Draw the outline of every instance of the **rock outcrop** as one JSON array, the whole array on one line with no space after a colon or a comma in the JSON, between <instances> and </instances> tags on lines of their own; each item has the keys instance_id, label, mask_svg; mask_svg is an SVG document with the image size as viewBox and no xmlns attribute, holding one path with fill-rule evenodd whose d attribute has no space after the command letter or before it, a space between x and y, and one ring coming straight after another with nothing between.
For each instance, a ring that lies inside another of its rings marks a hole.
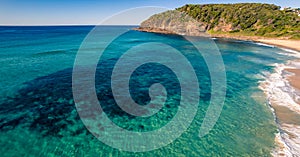
<instances>
[{"instance_id":1,"label":"rock outcrop","mask_svg":"<svg viewBox=\"0 0 300 157\"><path fill-rule=\"evenodd\" d=\"M174 34L190 36L205 36L206 34L206 29L204 24L199 22L188 15L184 13L174 10L170 10L172 11L168 11L158 14L152 16L148 19L141 23L140 27L135 29L136 30L148 32L162 33L169 34Z\"/></svg>"},{"instance_id":2,"label":"rock outcrop","mask_svg":"<svg viewBox=\"0 0 300 157\"><path fill-rule=\"evenodd\" d=\"M137 28L137 30L149 32L163 33L184 35L193 36L202 36L205 32L213 36L227 35L228 36L251 36L275 38L300 39L300 17L298 14L284 10L280 10L280 7L272 4L250 3L237 3L235 4L210 4L198 5L188 4L174 10L165 12L151 16L150 18L141 23L140 28Z\"/></svg>"}]
</instances>

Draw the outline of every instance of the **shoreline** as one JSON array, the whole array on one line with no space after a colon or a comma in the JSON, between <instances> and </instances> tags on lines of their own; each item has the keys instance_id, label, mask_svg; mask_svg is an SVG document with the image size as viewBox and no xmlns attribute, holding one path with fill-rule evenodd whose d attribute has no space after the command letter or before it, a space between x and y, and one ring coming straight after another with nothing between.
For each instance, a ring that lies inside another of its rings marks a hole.
<instances>
[{"instance_id":1,"label":"shoreline","mask_svg":"<svg viewBox=\"0 0 300 157\"><path fill-rule=\"evenodd\" d=\"M271 152L272 156L300 156L300 60L294 59L296 60L289 60L283 65L276 65L274 70L276 71L266 78L264 82L260 83L260 87L264 92L268 100L269 105L274 115L275 121L278 128L278 132L275 136L275 147L272 153ZM295 40L279 38L269 38L253 36L242 36L222 35L210 35L214 38L224 38L237 40L250 41L258 43L266 44L271 45L275 47L281 48L285 51L289 51L290 53L294 53L295 58L300 58L300 40ZM287 93L286 88L292 93Z\"/></svg>"},{"instance_id":2,"label":"shoreline","mask_svg":"<svg viewBox=\"0 0 300 157\"><path fill-rule=\"evenodd\" d=\"M281 65L276 65L273 73L266 77L264 82L260 83L260 87L264 92L268 101L270 107L274 115L275 121L278 128L278 132L275 136L275 147L272 153L271 152L272 156L300 156L300 59L300 40L294 40L278 38L268 38L252 36L242 36L220 35L210 35L214 38L224 38L237 40L250 41L270 45L275 47L280 48L287 52L292 53L293 56L299 59L289 60L285 63Z\"/></svg>"},{"instance_id":3,"label":"shoreline","mask_svg":"<svg viewBox=\"0 0 300 157\"><path fill-rule=\"evenodd\" d=\"M255 36L249 36L237 35L231 34L233 35L227 34L212 34L202 32L204 37L219 38L224 38L238 40L250 41L263 43L265 44L269 44L278 47L294 50L300 52L300 40L289 39L285 38L274 38ZM176 33L172 32L172 31L159 28L146 28L136 27L138 28L133 28L133 30L144 32L154 33L165 34L174 34L176 35ZM184 36L186 34L177 34L178 35L182 35Z\"/></svg>"},{"instance_id":4,"label":"shoreline","mask_svg":"<svg viewBox=\"0 0 300 157\"><path fill-rule=\"evenodd\" d=\"M269 106L273 112L276 124L278 128L278 132L275 138L275 147L272 153L273 156L300 156L300 104L297 100L300 96L300 90L293 86L293 82L290 81L290 78L294 76L291 69L298 71L299 67L294 66L294 63L299 63L299 60L290 60L288 63L275 65L274 73L273 73L266 77L265 81L261 82L259 88L263 90L267 98ZM300 80L295 80L298 82Z\"/></svg>"},{"instance_id":5,"label":"shoreline","mask_svg":"<svg viewBox=\"0 0 300 157\"><path fill-rule=\"evenodd\" d=\"M292 155L300 156L300 59L296 60L290 60L283 64L276 64L275 67L274 72L265 78L265 81L261 82L259 87L265 94L269 104L270 108L274 115L275 122L278 128L278 133L276 133L274 141L276 146L271 154L274 156L294 156ZM254 36L248 36L221 34L207 34L207 37L214 38L224 38L236 40L250 41L274 46L275 47L281 48L285 51L293 54L296 58L300 58L300 40L295 40L280 38L270 38ZM164 34L176 34L172 32L161 29L145 28L135 28L134 30L145 32ZM286 89L287 87L291 93L287 92ZM183 34L177 34L179 35L185 35Z\"/></svg>"},{"instance_id":6,"label":"shoreline","mask_svg":"<svg viewBox=\"0 0 300 157\"><path fill-rule=\"evenodd\" d=\"M263 43L265 44L269 44L278 47L294 50L300 52L300 40L287 39L281 38L271 38L255 36L244 36L226 35L228 34L220 35L212 34L211 37L218 38L226 38L230 39L241 40L257 42Z\"/></svg>"}]
</instances>

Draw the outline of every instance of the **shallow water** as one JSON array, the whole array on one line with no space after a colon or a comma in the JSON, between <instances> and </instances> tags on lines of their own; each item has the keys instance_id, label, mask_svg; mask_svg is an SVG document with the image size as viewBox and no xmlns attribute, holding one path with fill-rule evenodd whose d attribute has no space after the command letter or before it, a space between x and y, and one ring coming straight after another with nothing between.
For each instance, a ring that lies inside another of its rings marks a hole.
<instances>
[{"instance_id":1,"label":"shallow water","mask_svg":"<svg viewBox=\"0 0 300 157\"><path fill-rule=\"evenodd\" d=\"M0 27L1 34L0 39L0 83L1 87L0 92L0 151L3 156L72 156L79 155L97 156L102 155L109 156L152 156L156 155L173 156L260 156L269 156L274 147L274 140L277 130L272 112L268 106L267 101L262 91L258 88L259 81L263 81L267 73L273 73L274 63L284 63L288 60L293 59L293 55L288 55L284 50L263 45L259 45L249 42L220 39L214 40L218 46L224 60L227 78L227 91L225 103L221 114L216 124L209 134L201 138L198 137L198 132L210 100L210 76L206 65L202 57L179 36L148 33L130 31L109 48L99 62L96 75L96 87L97 95L103 103L104 112L118 125L126 129L136 131L148 131L157 129L167 124L177 111L180 92L178 82L175 75L169 69L153 64L146 65L137 70L133 75L130 84L132 94L135 101L143 105L149 102L148 88L152 83L161 82L166 88L169 96L163 109L150 118L143 118L135 117L125 113L115 104L110 90L109 69L121 54L120 48L129 47L145 42L166 42L171 43L178 48L194 67L198 77L201 91L199 107L197 114L188 130L172 143L162 148L148 152L136 153L121 151L110 147L97 140L84 126L77 113L72 94L72 69L77 51L86 35L94 27L87 26L83 27ZM123 26L117 27L103 26L100 33L108 37L116 32L131 29L132 27ZM91 43L91 49L85 50L87 55L91 52L103 50L103 43ZM154 47L153 51L161 54L160 47ZM205 44L200 37L197 42Z\"/></svg>"}]
</instances>

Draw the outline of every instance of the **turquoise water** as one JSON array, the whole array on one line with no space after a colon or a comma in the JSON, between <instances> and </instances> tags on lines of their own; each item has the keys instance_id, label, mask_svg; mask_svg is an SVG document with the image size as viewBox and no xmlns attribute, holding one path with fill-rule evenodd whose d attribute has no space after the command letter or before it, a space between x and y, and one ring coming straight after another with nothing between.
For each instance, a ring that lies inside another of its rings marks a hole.
<instances>
[{"instance_id":1,"label":"turquoise water","mask_svg":"<svg viewBox=\"0 0 300 157\"><path fill-rule=\"evenodd\" d=\"M210 100L210 76L206 65L201 55L194 50L181 36L165 35L132 31L130 26L102 26L100 32L105 37L109 37L116 32L127 31L126 35L117 40L106 52L99 61L96 76L96 89L98 98L106 105L101 107L116 124L128 130L145 132L157 129L167 124L177 111L180 92L178 81L170 69L157 64L148 64L141 67L134 72L129 85L133 99L142 106L149 102L148 88L151 84L159 82L163 84L167 90L169 96L162 110L150 118L135 117L123 112L116 104L109 89L110 85L108 76L112 67L122 53L120 49L130 47L145 42L157 42L172 43L176 48L181 49L183 54L192 64L197 74L201 90L199 108L196 116L188 130L172 143L162 148L148 152L140 153L121 151L110 147L97 140L85 127L78 116L75 106L72 93L72 70L77 51L85 37L93 27L89 26L66 26L64 27L0 27L0 86L0 153L4 156L136 156L250 156L270 156L270 152L275 148L274 140L277 130L272 113L262 91L258 89L259 81L263 81L265 76L273 71L273 63L283 63L293 58L283 54L284 50L268 46L263 46L250 42L221 39L214 40L220 50L225 64L227 79L227 91L225 103L219 119L209 134L201 138L198 137L198 132ZM104 44L100 42L91 44L91 49L85 50L87 54L104 49ZM198 37L197 42L205 44L203 39ZM160 52L159 46L152 50Z\"/></svg>"}]
</instances>

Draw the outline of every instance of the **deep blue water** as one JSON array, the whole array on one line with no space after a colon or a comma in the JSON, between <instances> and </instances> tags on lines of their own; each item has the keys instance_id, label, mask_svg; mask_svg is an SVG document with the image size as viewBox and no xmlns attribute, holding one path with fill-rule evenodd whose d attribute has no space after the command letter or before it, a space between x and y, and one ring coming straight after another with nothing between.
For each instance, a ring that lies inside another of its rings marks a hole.
<instances>
[{"instance_id":1,"label":"deep blue water","mask_svg":"<svg viewBox=\"0 0 300 157\"><path fill-rule=\"evenodd\" d=\"M274 63L282 63L292 58L282 54L284 50L273 47L259 45L250 42L221 39L214 40L222 55L225 64L227 79L226 99L221 115L213 129L205 136L199 139L198 131L202 122L210 100L211 90L211 80L208 69L201 55L180 36L139 32L131 30L134 26L101 26L99 32L103 38L110 37L117 32L128 31L107 48L98 64L95 85L98 97L104 111L117 125L131 131L138 131L145 132L157 129L167 124L177 112L180 96L180 86L175 74L166 67L155 63L143 65L134 72L129 83L131 95L135 102L145 106L150 101L149 88L153 83L161 83L167 90L168 97L164 106L158 113L149 118L136 117L122 111L117 105L113 98L110 88L110 77L112 68L125 49L147 42L159 42L168 43L181 50L182 54L189 60L195 70L199 80L200 98L199 109L189 129L173 142L165 147L148 152L136 153L121 151L110 147L97 140L85 127L79 117L75 107L72 92L72 68L79 48L87 34L92 30L93 26L53 26L49 27L0 27L0 109L0 153L4 156L77 156L85 155L92 156L107 155L138 156L178 156L182 155L189 156L269 156L274 146L274 141L276 130L274 119L262 91L258 89L259 81L263 80L265 75L272 72ZM104 42L90 43L90 49L84 50L87 56L91 53L104 50ZM161 47L151 47L159 55ZM196 42L205 45L203 38L198 38ZM134 61L146 56L139 56L136 51L138 57L130 58Z\"/></svg>"}]
</instances>

